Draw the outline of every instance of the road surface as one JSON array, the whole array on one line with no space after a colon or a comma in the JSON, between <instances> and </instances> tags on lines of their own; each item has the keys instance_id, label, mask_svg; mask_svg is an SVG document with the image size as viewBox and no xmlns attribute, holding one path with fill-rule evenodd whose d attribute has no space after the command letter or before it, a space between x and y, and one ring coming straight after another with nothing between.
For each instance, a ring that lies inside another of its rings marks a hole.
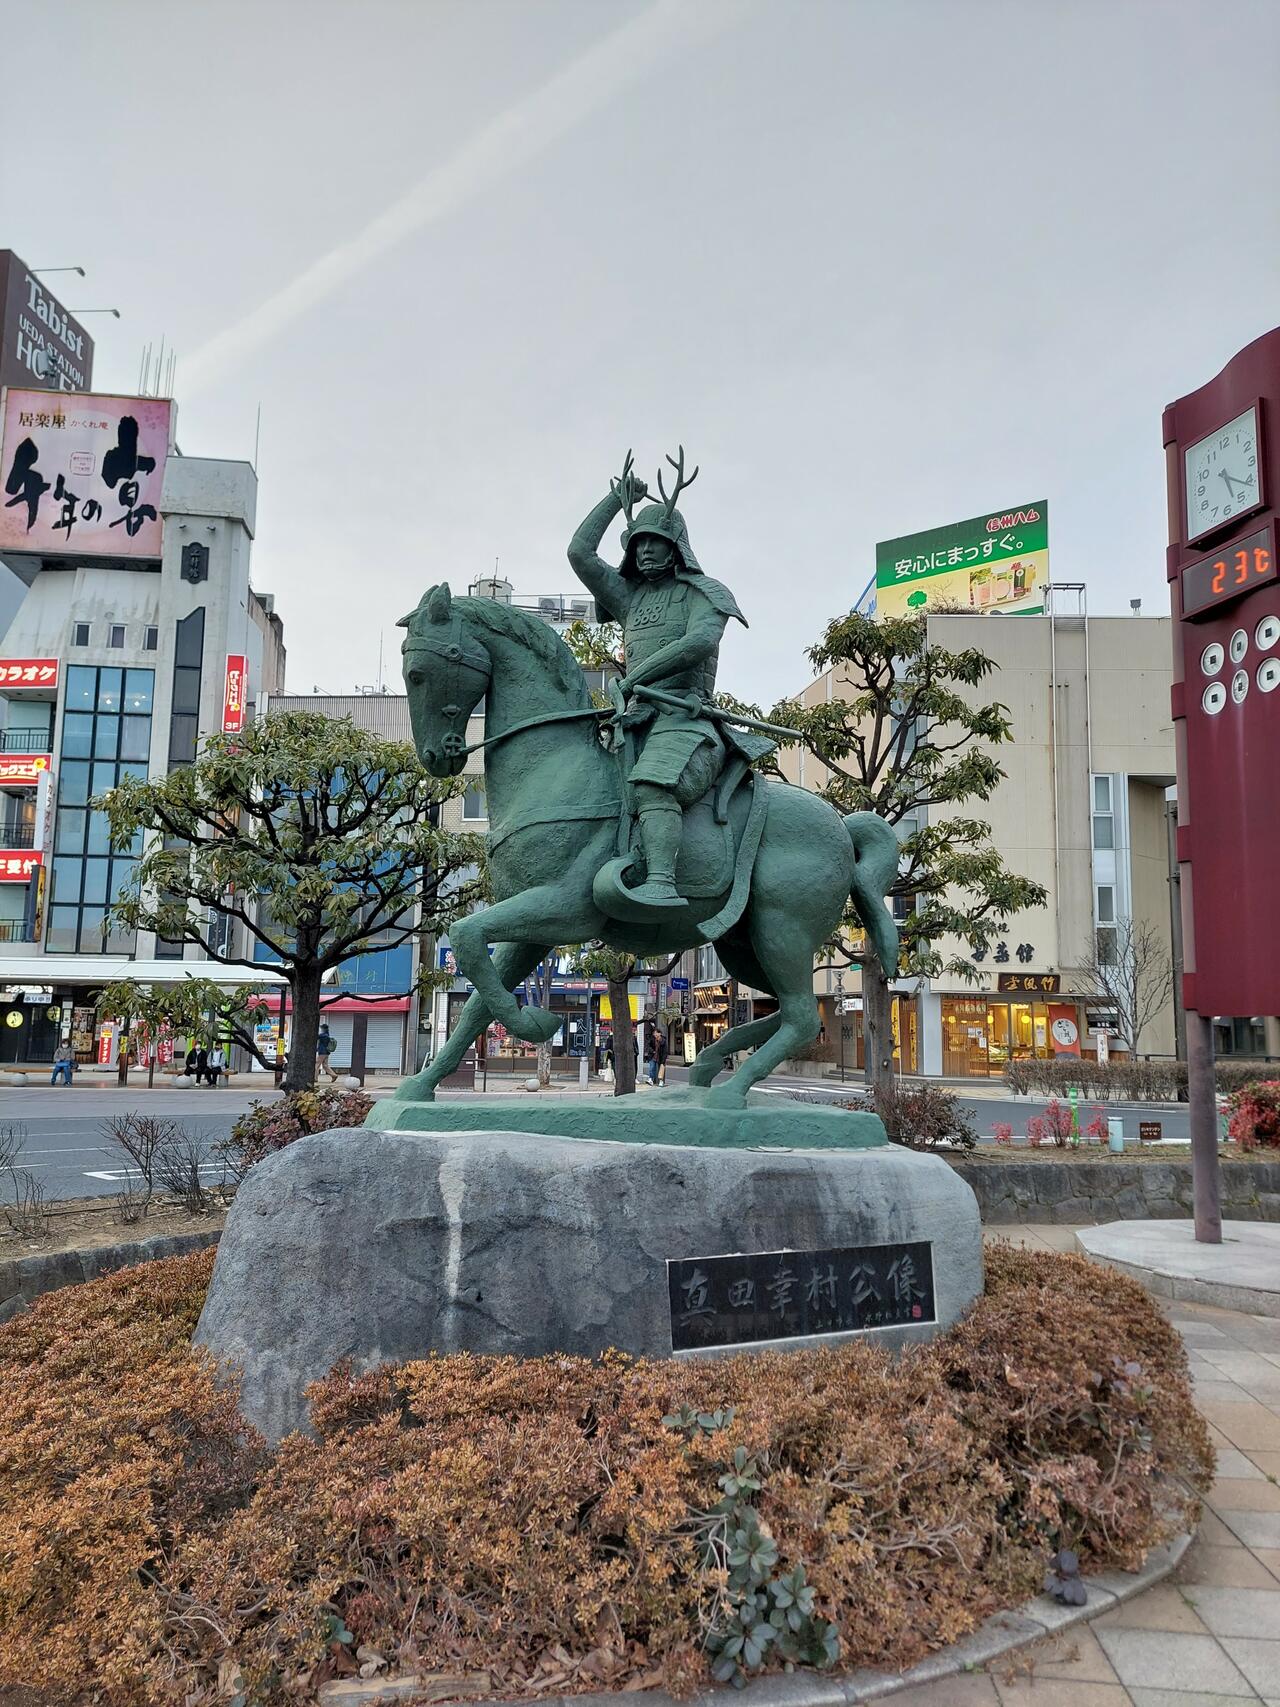
<instances>
[{"instance_id":1,"label":"road surface","mask_svg":"<svg viewBox=\"0 0 1280 1707\"><path fill-rule=\"evenodd\" d=\"M235 1118L255 1101L275 1099L274 1090L142 1088L38 1087L0 1089L0 1131L9 1126L19 1129L21 1148L18 1164L37 1175L49 1200L115 1194L125 1176L126 1159L112 1147L105 1123L110 1115L133 1109L178 1121L200 1137L207 1149L228 1133ZM1009 1121L1020 1135L1029 1116L1043 1111L1044 1102L983 1096L981 1090L960 1095L980 1134L989 1138L997 1121ZM1160 1119L1165 1138L1186 1143L1188 1136L1188 1112L1185 1104L1125 1105L1109 1110L1123 1116L1126 1138L1136 1139L1139 1120ZM759 1088L782 1099L798 1090L823 1101L837 1100L857 1086L775 1075ZM211 1160L205 1169L211 1184L221 1176L218 1164ZM2 1200L11 1201L11 1185L0 1181ZM672 1068L672 1084L684 1079L683 1069ZM1082 1124L1090 1118L1091 1104L1082 1105ZM663 1094L644 1090L639 1095Z\"/></svg>"}]
</instances>

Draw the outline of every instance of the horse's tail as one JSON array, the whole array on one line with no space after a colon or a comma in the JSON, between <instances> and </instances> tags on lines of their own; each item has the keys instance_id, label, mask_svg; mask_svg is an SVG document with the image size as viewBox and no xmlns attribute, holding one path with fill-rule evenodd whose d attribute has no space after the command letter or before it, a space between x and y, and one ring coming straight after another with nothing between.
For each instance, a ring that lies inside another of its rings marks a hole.
<instances>
[{"instance_id":1,"label":"horse's tail","mask_svg":"<svg viewBox=\"0 0 1280 1707\"><path fill-rule=\"evenodd\" d=\"M893 978L897 973L899 943L897 926L885 899L898 874L900 851L898 839L892 827L873 812L855 812L842 818L853 845L854 870L850 893L856 912L866 931L886 977Z\"/></svg>"}]
</instances>

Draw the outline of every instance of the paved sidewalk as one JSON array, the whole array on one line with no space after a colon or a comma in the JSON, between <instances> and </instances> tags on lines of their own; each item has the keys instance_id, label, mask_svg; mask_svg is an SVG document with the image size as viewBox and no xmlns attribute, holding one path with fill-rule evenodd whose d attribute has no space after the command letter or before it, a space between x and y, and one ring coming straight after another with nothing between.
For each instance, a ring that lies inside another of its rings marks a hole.
<instances>
[{"instance_id":1,"label":"paved sidewalk","mask_svg":"<svg viewBox=\"0 0 1280 1707\"><path fill-rule=\"evenodd\" d=\"M1165 1305L1188 1345L1198 1403L1209 1421L1220 1461L1201 1529L1174 1575L1146 1593L1058 1636L1004 1657L984 1669L901 1692L889 1698L896 1707L1244 1707L1261 1702L1280 1707L1280 1321L1175 1301ZM1030 1226L992 1230L985 1236L1038 1248L1074 1250L1074 1227Z\"/></svg>"}]
</instances>

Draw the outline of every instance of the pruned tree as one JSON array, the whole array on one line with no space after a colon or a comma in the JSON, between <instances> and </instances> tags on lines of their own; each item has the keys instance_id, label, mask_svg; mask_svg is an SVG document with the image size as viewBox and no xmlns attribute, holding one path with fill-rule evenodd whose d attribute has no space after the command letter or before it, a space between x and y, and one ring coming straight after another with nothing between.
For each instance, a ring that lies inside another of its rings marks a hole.
<instances>
[{"instance_id":1,"label":"pruned tree","mask_svg":"<svg viewBox=\"0 0 1280 1707\"><path fill-rule=\"evenodd\" d=\"M1079 970L1082 992L1114 1010L1122 1042L1131 1056L1137 1055L1143 1031L1170 1004L1175 983L1171 946L1154 923L1129 916L1117 918L1115 924L1102 927L1095 933L1090 952Z\"/></svg>"},{"instance_id":2,"label":"pruned tree","mask_svg":"<svg viewBox=\"0 0 1280 1707\"><path fill-rule=\"evenodd\" d=\"M175 1040L186 1035L209 1036L224 1035L248 1049L264 1065L270 1064L257 1047L252 1028L267 1012L265 999L247 985L227 989L204 977L149 985L129 977L108 985L97 999L96 1010L100 1017L118 1020L122 1026L118 1052L118 1082L126 1084L130 1050L136 1054L136 1037L142 1032L150 1046L148 1061L148 1088L153 1087L157 1055L156 1043L166 1029Z\"/></svg>"},{"instance_id":3,"label":"pruned tree","mask_svg":"<svg viewBox=\"0 0 1280 1707\"><path fill-rule=\"evenodd\" d=\"M985 946L1017 912L1046 903L1044 887L1011 871L990 841L989 825L955 809L990 799L1004 775L995 750L1013 738L1007 706L973 695L997 666L976 647L953 652L930 641L926 619L917 615L876 619L853 612L832 620L808 656L817 671L833 671L833 698L814 706L784 700L770 712L770 721L795 728L797 743L819 761L827 773L820 791L840 812L874 811L898 831L901 843L900 871L889 898L899 902L900 976L935 977L945 973L976 982L977 967L966 954L944 955L938 944L946 937L958 938L971 950ZM832 950L832 964L859 966L862 972L867 1082L878 1090L892 1084L891 998L886 977L851 907Z\"/></svg>"},{"instance_id":4,"label":"pruned tree","mask_svg":"<svg viewBox=\"0 0 1280 1707\"><path fill-rule=\"evenodd\" d=\"M127 778L93 804L107 814L114 846L127 846L139 830L150 833L130 888L114 903L112 914L128 928L154 930L164 940L198 944L213 961L252 969L269 963L289 984L293 1017L285 1088L298 1091L312 1085L324 975L374 948L395 948L419 934L439 933L481 897L481 838L442 829L437 808L460 784L436 782L422 769L412 748L315 713L293 712L265 717L235 736L211 735L195 762L158 779ZM421 983L429 987L436 977L424 959Z\"/></svg>"}]
</instances>

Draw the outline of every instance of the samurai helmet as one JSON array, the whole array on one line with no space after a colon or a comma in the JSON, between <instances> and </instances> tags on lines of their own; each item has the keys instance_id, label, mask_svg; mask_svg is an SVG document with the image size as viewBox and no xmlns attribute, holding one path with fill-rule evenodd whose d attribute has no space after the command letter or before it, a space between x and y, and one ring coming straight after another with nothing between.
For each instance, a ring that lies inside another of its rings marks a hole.
<instances>
[{"instance_id":1,"label":"samurai helmet","mask_svg":"<svg viewBox=\"0 0 1280 1707\"><path fill-rule=\"evenodd\" d=\"M685 573L701 575L702 571L692 551L684 518L675 505L680 491L692 484L698 473L697 466L686 479L684 472L684 455L682 445L678 450L678 459L666 458L676 471L675 485L670 495L665 491L662 472L658 473L657 482L662 501L648 505L633 516L635 499L630 477L630 452L625 462L623 477L613 484L626 516L627 525L622 535L624 558L621 571L624 576L635 575L635 542L644 535L660 537L673 545Z\"/></svg>"}]
</instances>

